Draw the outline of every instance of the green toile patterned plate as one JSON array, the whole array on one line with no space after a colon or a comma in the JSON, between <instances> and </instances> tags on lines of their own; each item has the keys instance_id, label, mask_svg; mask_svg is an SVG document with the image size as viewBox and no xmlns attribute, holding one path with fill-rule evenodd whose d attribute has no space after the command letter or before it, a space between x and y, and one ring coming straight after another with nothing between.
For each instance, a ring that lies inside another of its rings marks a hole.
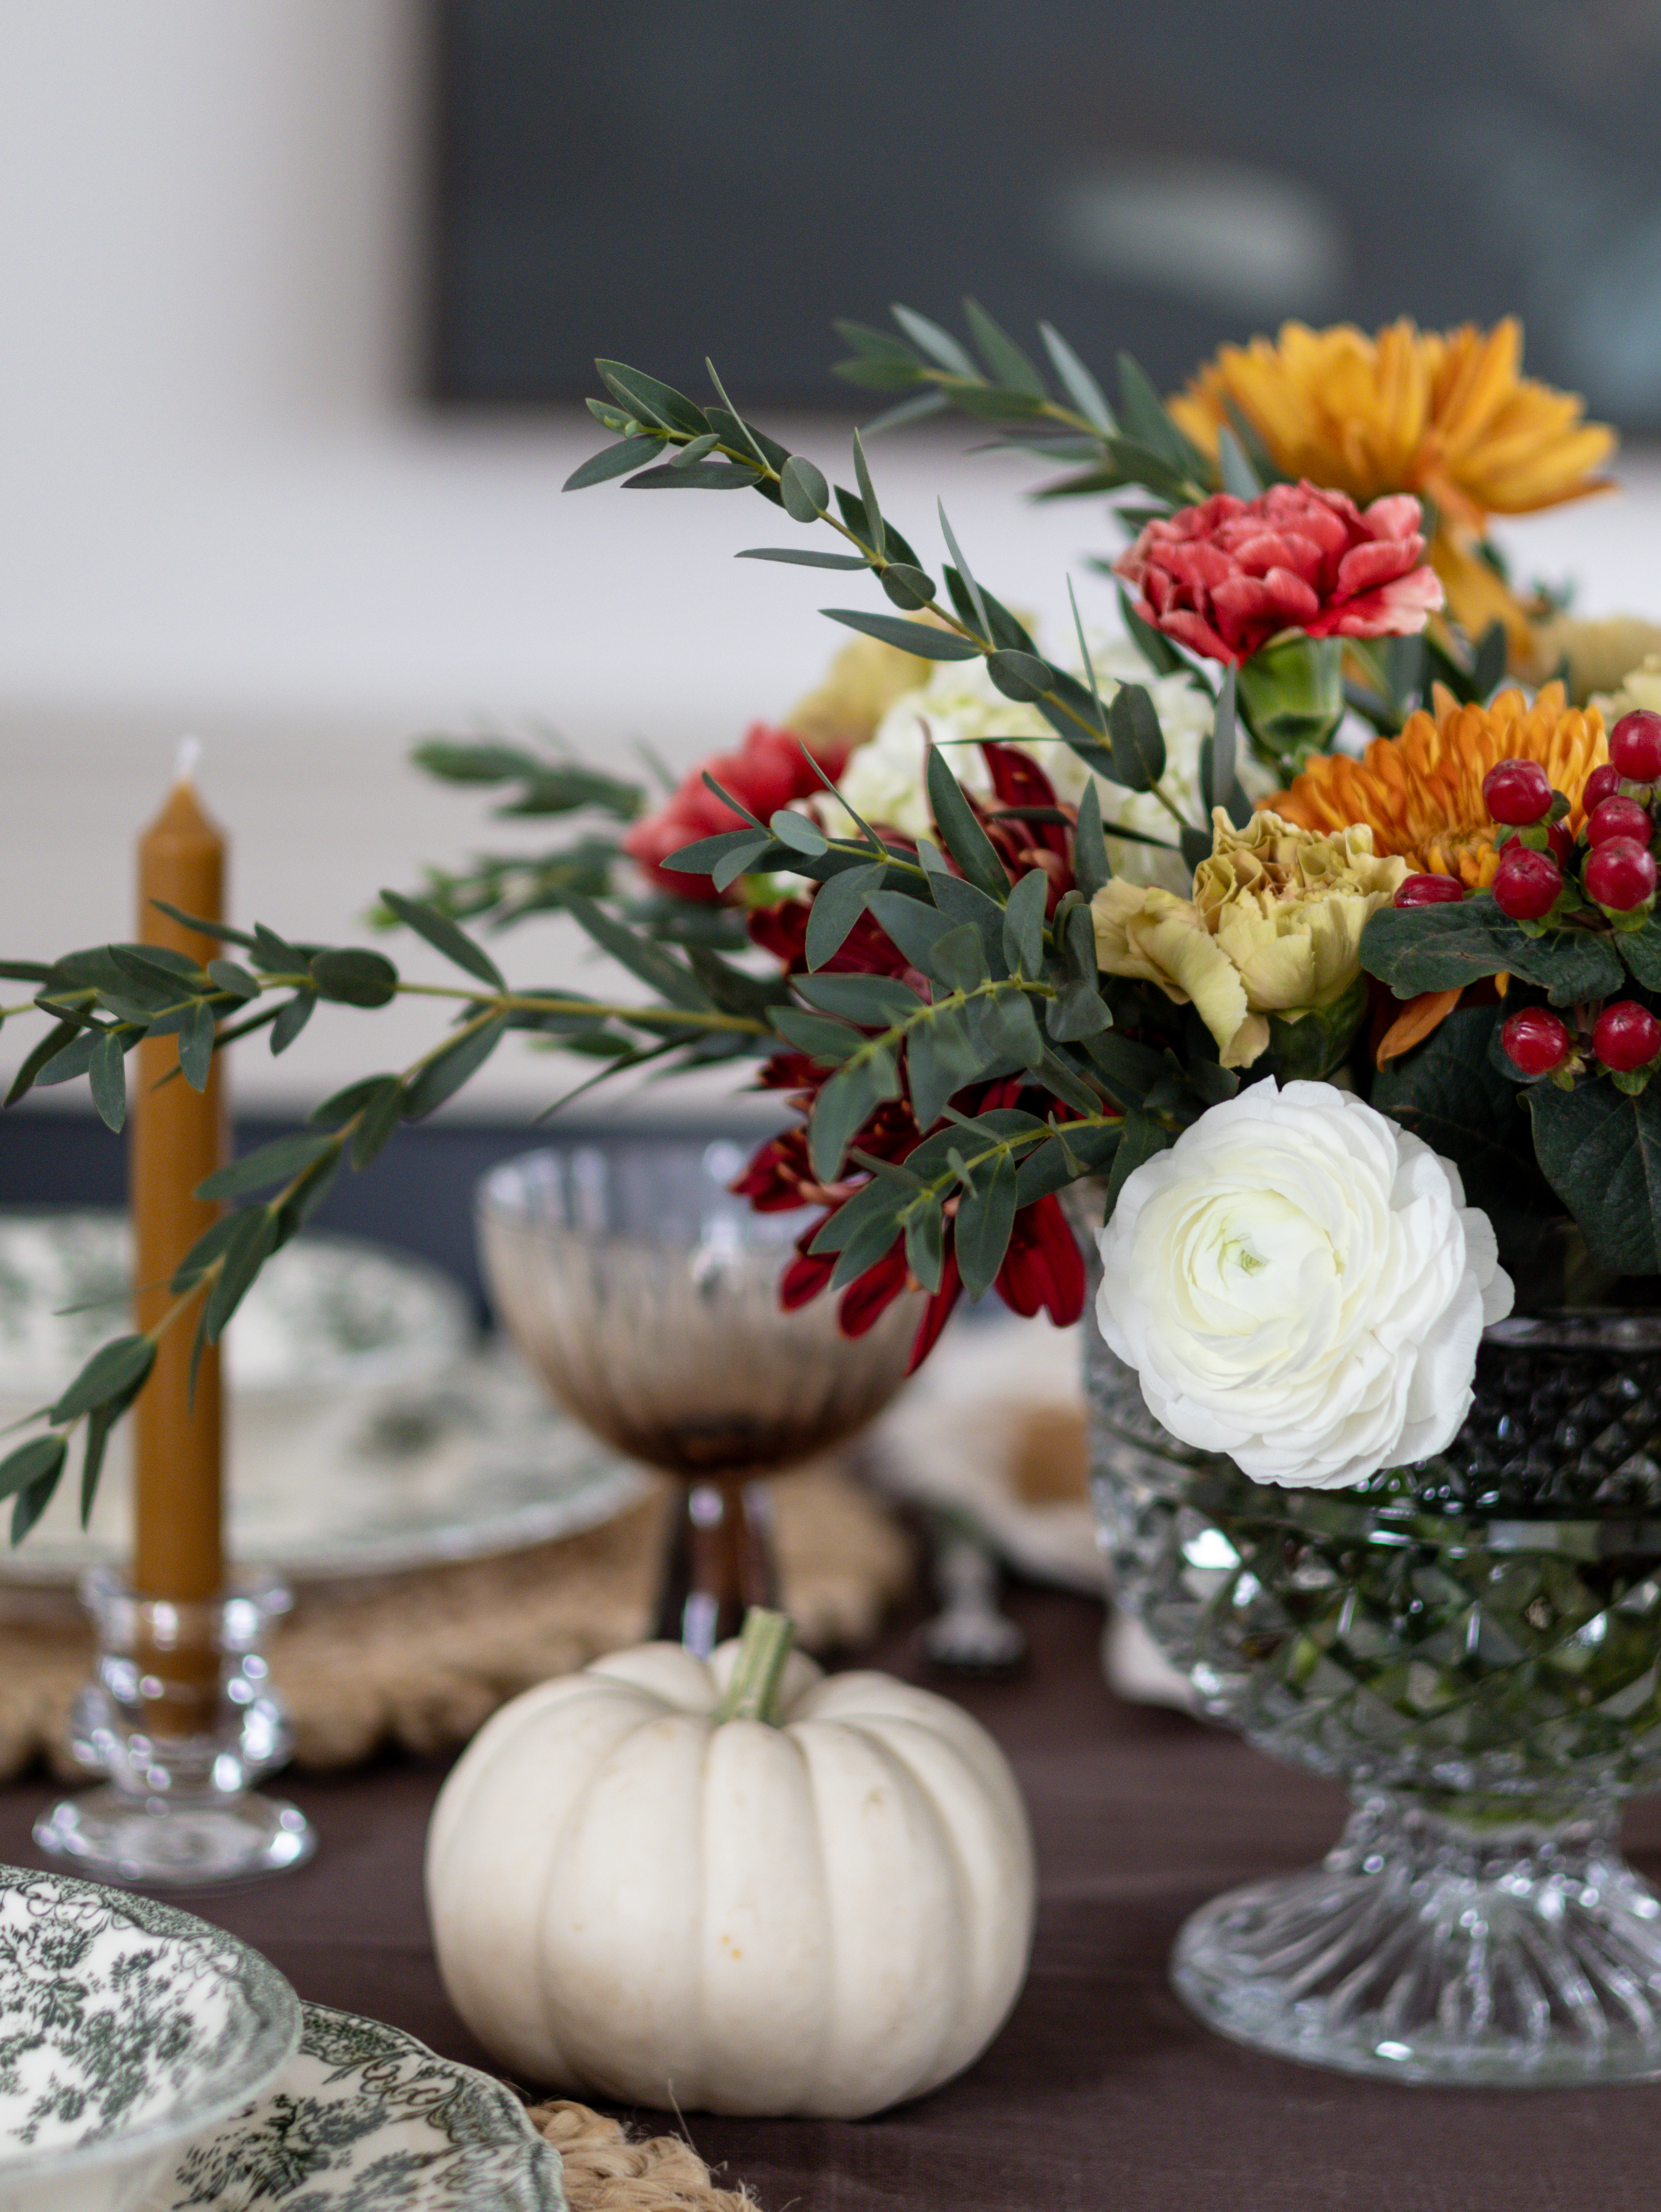
<instances>
[{"instance_id":1,"label":"green toile patterned plate","mask_svg":"<svg viewBox=\"0 0 1661 2212\"><path fill-rule=\"evenodd\" d=\"M299 2050L266 2095L202 2137L180 2158L173 2173L145 2199L141 2212L567 2212L559 2154L535 2134L512 2091L473 2069L444 2060L396 2027L307 2003Z\"/></svg>"}]
</instances>

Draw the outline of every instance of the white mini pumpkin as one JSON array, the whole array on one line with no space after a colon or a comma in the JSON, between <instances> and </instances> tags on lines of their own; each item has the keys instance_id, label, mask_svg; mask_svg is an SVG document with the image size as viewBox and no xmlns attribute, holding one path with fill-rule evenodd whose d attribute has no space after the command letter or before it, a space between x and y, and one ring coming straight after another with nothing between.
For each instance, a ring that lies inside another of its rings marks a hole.
<instances>
[{"instance_id":1,"label":"white mini pumpkin","mask_svg":"<svg viewBox=\"0 0 1661 2212\"><path fill-rule=\"evenodd\" d=\"M873 1671L830 1675L788 1647L788 1623L759 1612L707 1663L671 1643L631 1648L522 1694L489 1722L448 1778L432 1817L427 1861L428 1899L441 1969L453 2003L480 2041L526 2080L633 2103L749 2115L861 2116L931 2089L972 2063L1001 2026L1025 1978L1035 1885L1029 1826L1013 1775L987 1732L952 1703Z\"/></svg>"}]
</instances>

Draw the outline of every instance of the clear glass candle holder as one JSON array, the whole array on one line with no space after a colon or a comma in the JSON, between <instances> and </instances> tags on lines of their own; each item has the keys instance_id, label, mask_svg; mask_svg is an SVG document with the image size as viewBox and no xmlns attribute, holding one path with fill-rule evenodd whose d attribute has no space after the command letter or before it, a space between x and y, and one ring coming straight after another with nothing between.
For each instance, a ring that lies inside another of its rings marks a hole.
<instances>
[{"instance_id":1,"label":"clear glass candle holder","mask_svg":"<svg viewBox=\"0 0 1661 2212\"><path fill-rule=\"evenodd\" d=\"M292 1740L286 1716L271 1685L264 1650L271 1623L289 1607L289 1594L274 1577L251 1577L218 1600L182 1604L138 1597L113 1569L98 1567L83 1577L81 1593L98 1633L94 1674L77 1699L71 1720L71 1751L81 1766L107 1778L104 1786L63 1800L41 1816L33 1833L40 1848L100 1878L152 1886L192 1887L280 1871L303 1863L315 1850L315 1833L296 1807L258 1793L251 1785L287 1760Z\"/></svg>"}]
</instances>

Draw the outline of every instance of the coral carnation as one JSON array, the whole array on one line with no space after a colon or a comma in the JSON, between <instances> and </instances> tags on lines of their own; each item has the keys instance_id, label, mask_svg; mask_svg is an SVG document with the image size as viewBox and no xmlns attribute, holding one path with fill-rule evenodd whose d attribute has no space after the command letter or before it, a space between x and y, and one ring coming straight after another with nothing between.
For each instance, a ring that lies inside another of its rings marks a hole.
<instances>
[{"instance_id":1,"label":"coral carnation","mask_svg":"<svg viewBox=\"0 0 1661 2212\"><path fill-rule=\"evenodd\" d=\"M1185 434L1211 456L1232 410L1251 425L1278 470L1340 489L1360 501L1404 491L1425 495L1439 520L1430 552L1455 617L1475 636L1495 617L1505 622L1516 653L1529 641L1525 615L1476 548L1488 514L1533 512L1609 488L1594 472L1613 451L1614 432L1584 420L1581 399L1521 375L1522 329L1509 317L1486 331L1469 325L1447 332L1421 331L1405 319L1370 336L1349 324L1317 331L1288 321L1274 341L1261 336L1244 347L1224 347L1170 408Z\"/></svg>"},{"instance_id":2,"label":"coral carnation","mask_svg":"<svg viewBox=\"0 0 1661 2212\"><path fill-rule=\"evenodd\" d=\"M1305 483L1273 487L1249 504L1225 493L1147 525L1115 568L1138 588L1138 613L1156 628L1204 657L1239 663L1284 630L1299 630L1312 637L1402 635L1419 631L1442 601L1442 586L1425 562L1420 507L1409 495L1381 499L1362 510L1347 495Z\"/></svg>"}]
</instances>

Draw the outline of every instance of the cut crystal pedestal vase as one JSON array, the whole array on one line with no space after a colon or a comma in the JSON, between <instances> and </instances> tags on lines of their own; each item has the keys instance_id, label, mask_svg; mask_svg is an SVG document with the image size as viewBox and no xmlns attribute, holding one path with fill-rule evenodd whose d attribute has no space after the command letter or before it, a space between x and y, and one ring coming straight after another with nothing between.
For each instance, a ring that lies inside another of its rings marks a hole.
<instances>
[{"instance_id":1,"label":"cut crystal pedestal vase","mask_svg":"<svg viewBox=\"0 0 1661 2212\"><path fill-rule=\"evenodd\" d=\"M627 1454L678 1478L681 1491L659 1600L657 1632L704 1656L738 1632L747 1607L779 1601L762 1478L846 1443L885 1408L904 1382L920 1315L918 1294L904 1293L863 1335L841 1334L836 1297L821 1297L796 1312L780 1308L779 1283L806 1215L757 1212L727 1187L745 1164L745 1150L731 1139L622 1135L552 1147L503 1163L481 1182L476 1204L479 1243L499 1316L556 1399L597 1434Z\"/></svg>"},{"instance_id":2,"label":"cut crystal pedestal vase","mask_svg":"<svg viewBox=\"0 0 1661 2212\"><path fill-rule=\"evenodd\" d=\"M1238 1889L1202 1907L1180 1931L1171 1969L1177 1993L1202 2020L1229 2037L1311 2063L1415 2082L1536 2086L1661 2079L1661 1901L1621 1859L1615 1833L1622 1799L1661 1786L1661 1316L1577 1312L1499 1323L1480 1349L1473 1411L1445 1454L1347 1491L1293 1490L1250 1481L1229 1462L1180 1445L1149 1415L1135 1377L1088 1328L1094 1491L1115 1591L1192 1685L1202 1710L1268 1752L1343 1780L1357 1803L1343 1836L1321 1868Z\"/></svg>"}]
</instances>

